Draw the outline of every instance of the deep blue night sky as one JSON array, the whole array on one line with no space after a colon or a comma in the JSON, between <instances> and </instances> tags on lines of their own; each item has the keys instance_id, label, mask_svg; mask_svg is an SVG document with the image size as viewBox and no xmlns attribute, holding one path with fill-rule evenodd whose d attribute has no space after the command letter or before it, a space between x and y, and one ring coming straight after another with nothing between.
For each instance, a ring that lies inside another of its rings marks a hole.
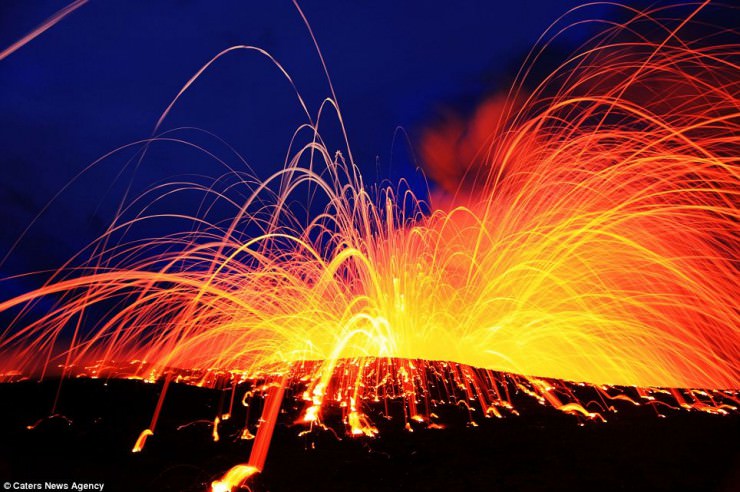
<instances>
[{"instance_id":1,"label":"deep blue night sky","mask_svg":"<svg viewBox=\"0 0 740 492\"><path fill-rule=\"evenodd\" d=\"M158 117L183 84L211 57L235 43L262 47L286 67L314 115L322 99L330 94L318 57L297 11L289 1L171 1L92 1L0 63L0 205L2 209L1 258L48 201L90 163L115 148L149 136ZM308 1L301 4L323 51L344 116L352 151L368 183L383 178L415 177L408 151L391 153L394 131L400 125L413 137L442 108L466 109L490 92L502 90L534 42L553 20L579 2L564 1L468 2ZM290 85L264 57L239 50L220 60L182 99L162 128L193 126L213 132L232 144L262 178L281 168L292 132L305 121ZM115 176L136 150L132 148L115 155L74 182L35 223L0 270L0 277L57 266L99 235L110 221L130 175L113 185ZM151 153L135 176L134 191L187 172L219 177L225 170L197 153L162 148ZM69 2L5 0L0 5L0 49L4 49ZM1 283L0 299L34 286L30 280ZM564 52L575 48L587 31L583 30L560 39ZM608 7L589 10L591 16L609 16Z\"/></svg>"}]
</instances>

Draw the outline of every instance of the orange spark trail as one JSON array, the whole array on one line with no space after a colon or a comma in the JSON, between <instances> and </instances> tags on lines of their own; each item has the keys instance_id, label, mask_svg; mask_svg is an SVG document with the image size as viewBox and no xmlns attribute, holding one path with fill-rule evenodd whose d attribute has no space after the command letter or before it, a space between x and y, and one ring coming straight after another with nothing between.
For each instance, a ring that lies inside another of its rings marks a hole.
<instances>
[{"instance_id":1,"label":"orange spark trail","mask_svg":"<svg viewBox=\"0 0 740 492\"><path fill-rule=\"evenodd\" d=\"M56 12L56 13L40 25L16 42L2 51L0 51L0 62L6 58L55 25L67 16L88 2L88 0L75 0L74 2Z\"/></svg>"}]
</instances>

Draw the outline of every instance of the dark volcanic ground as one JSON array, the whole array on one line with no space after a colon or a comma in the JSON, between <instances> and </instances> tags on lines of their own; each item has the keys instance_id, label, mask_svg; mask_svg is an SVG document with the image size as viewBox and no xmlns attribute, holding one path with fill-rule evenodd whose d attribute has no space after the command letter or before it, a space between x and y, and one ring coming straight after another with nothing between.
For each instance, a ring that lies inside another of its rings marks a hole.
<instances>
[{"instance_id":1,"label":"dark volcanic ground","mask_svg":"<svg viewBox=\"0 0 740 492\"><path fill-rule=\"evenodd\" d=\"M253 482L253 491L329 490L368 491L424 490L463 491L615 490L686 491L714 490L732 492L740 490L740 415L719 416L693 411L670 412L660 419L652 407L619 406L619 414L607 414L608 423L585 422L522 397L514 402L521 415L497 419L476 418L479 427L468 427L468 413L462 406L446 405L435 410L447 427L441 430L418 427L412 432L405 431L398 418L390 421L369 413L381 432L377 439L353 439L323 431L300 437L302 427L291 425L292 417L284 414L275 431L264 473ZM232 465L247 461L252 442L237 439L245 417L237 415L220 425L220 442L213 442L211 423L224 392L172 384L156 431L140 454L130 452L137 435L149 424L161 385L137 381L76 379L64 382L58 411L66 417L47 419L31 430L25 427L48 414L58 384L27 382L0 384L0 482L92 482L104 482L106 491L202 491ZM178 431L178 426L203 419ZM392 412L400 413L400 401Z\"/></svg>"}]
</instances>

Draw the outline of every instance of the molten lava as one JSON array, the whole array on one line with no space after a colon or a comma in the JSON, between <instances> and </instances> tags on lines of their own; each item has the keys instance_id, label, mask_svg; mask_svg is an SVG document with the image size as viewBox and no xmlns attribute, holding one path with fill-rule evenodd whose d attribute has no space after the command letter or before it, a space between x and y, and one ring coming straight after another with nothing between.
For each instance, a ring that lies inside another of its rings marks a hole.
<instances>
[{"instance_id":1,"label":"molten lava","mask_svg":"<svg viewBox=\"0 0 740 492\"><path fill-rule=\"evenodd\" d=\"M440 374L491 417L516 412L494 370L517 374L519 389L564 412L602 421L604 416L550 382L557 378L600 387L606 396L637 402L625 395L609 395L607 385L739 390L740 322L737 307L738 181L737 152L740 136L738 45L704 46L679 39L680 26L662 30L659 41L639 36L615 43L615 31L631 33L652 17L639 15L629 24L604 33L528 92L520 78L508 98L485 103L465 132L460 120L428 133L421 149L448 194L428 203L405 187L366 188L354 163L322 146L317 127L283 170L256 186L244 179L240 192L202 187L203 194L233 203L236 211L229 223L211 221L208 215L193 217L191 230L149 240L111 241L116 234L135 228L146 216L120 216L94 246L87 264L62 268L37 290L0 302L0 310L17 313L14 324L0 335L2 373L111 375L114 361L135 361L125 376L173 381L175 368L191 372L185 382L213 385L218 378L261 380L266 401L249 464L236 466L212 486L214 491L229 490L262 469L288 379L305 385L302 425L319 427L326 402L342 404L349 435L373 437L378 431L362 410L363 401L405 398L410 420L432 423L426 383L430 373ZM288 206L307 187L325 197L326 207L306 224ZM678 405L721 413L735 408L715 401L710 393L674 394ZM136 443L136 452L154 432L166 385L151 423ZM33 303L48 296L59 300L43 313ZM106 314L93 320L85 317L93 305Z\"/></svg>"}]
</instances>

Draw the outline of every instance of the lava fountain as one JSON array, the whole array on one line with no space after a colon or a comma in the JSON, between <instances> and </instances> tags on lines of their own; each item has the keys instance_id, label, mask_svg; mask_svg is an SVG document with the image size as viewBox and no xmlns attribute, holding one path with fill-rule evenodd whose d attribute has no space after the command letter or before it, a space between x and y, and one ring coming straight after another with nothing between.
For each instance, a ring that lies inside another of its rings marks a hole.
<instances>
[{"instance_id":1,"label":"lava fountain","mask_svg":"<svg viewBox=\"0 0 740 492\"><path fill-rule=\"evenodd\" d=\"M249 463L235 467L212 486L214 491L231 490L262 469L286 387L301 387L305 406L298 423L320 427L326 405L340 405L348 435L374 437L378 431L363 411L364 402L403 397L408 419L432 424L428 380L433 373L494 417L517 412L510 404L509 383L547 404L587 420L605 419L555 380L579 381L614 399L613 385L639 387L643 404L651 401L649 388L701 388L707 391L672 391L677 405L719 413L735 411L739 384L740 337L737 305L739 92L738 45L683 39L680 34L705 5L681 19L669 21L666 9L635 13L631 21L607 28L530 90L529 69L542 52L535 49L509 92L486 102L470 122L448 121L426 132L419 148L429 171L447 190L420 198L407 185L366 186L348 151L331 153L317 130L322 111L340 111L332 98L296 134L285 168L262 182L234 171L229 186L174 183L156 188L123 210L103 236L78 257L87 260L62 266L37 290L0 302L0 311L13 312L16 320L0 334L1 368L7 379L16 374L45 376L53 373L164 379L164 387L151 423L133 447L139 452L154 431L168 385L173 381L212 385L253 381L249 397L266 399ZM186 217L191 226L179 233L127 241L119 239L148 219L146 203L185 188L203 193L202 214ZM210 220L209 203L226 202L235 210L229 222ZM323 210L304 219L293 205L309 195ZM141 151L172 135L154 132ZM42 298L55 300L43 313L36 304Z\"/></svg>"}]
</instances>

